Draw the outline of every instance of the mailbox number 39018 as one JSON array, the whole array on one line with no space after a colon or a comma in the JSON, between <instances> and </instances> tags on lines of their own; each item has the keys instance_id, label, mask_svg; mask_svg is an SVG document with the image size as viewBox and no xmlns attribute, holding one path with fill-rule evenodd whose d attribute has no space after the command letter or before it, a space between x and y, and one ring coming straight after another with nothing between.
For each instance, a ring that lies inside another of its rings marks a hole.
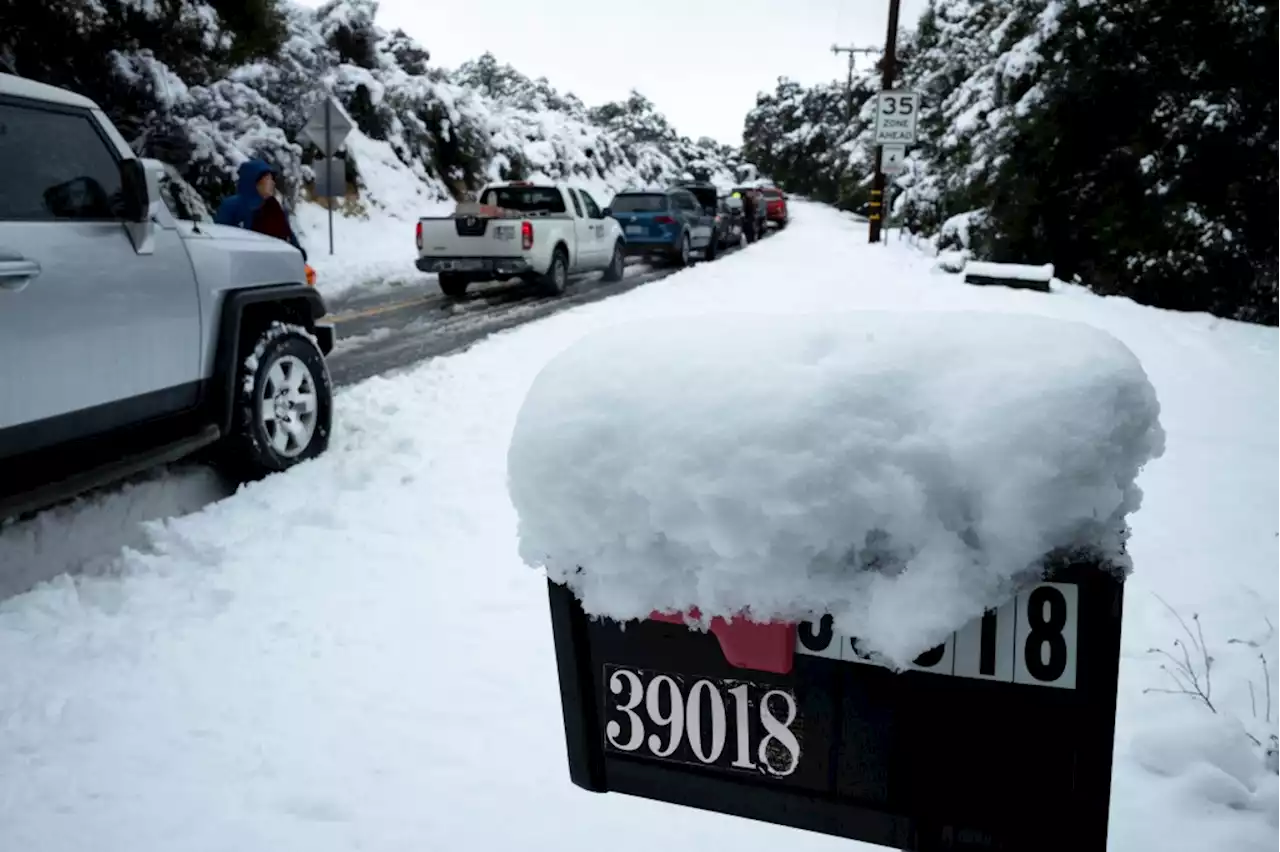
<instances>
[{"instance_id":1,"label":"mailbox number 39018","mask_svg":"<svg viewBox=\"0 0 1280 852\"><path fill-rule=\"evenodd\" d=\"M1041 583L955 632L944 643L919 655L909 669L944 675L1072 689L1076 686L1078 623L1078 590L1074 584ZM802 622L797 628L797 654L819 656L854 663L874 663L859 647L856 638L838 635L832 629L830 616L824 616L819 623Z\"/></svg>"}]
</instances>

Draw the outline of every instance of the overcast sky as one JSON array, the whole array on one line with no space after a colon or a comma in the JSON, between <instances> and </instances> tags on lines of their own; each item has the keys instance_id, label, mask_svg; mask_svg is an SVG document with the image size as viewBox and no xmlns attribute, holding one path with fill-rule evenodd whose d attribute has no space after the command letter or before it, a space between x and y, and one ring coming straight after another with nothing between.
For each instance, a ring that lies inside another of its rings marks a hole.
<instances>
[{"instance_id":1,"label":"overcast sky","mask_svg":"<svg viewBox=\"0 0 1280 852\"><path fill-rule=\"evenodd\" d=\"M731 144L740 144L743 119L760 90L772 91L780 75L808 83L845 78L847 57L832 55L831 45L883 46L887 26L888 0L686 0L674 4L622 0L492 0L437 2L418 0L381 0L377 23L385 29L401 28L428 47L433 64L454 67L487 51L531 78L545 76L558 90L571 91L591 105L624 98L633 87L652 100L682 134L694 138L706 135ZM901 25L913 26L926 0L902 0ZM323 0L302 0L308 6L320 6ZM875 57L861 56L859 62L870 65Z\"/></svg>"}]
</instances>

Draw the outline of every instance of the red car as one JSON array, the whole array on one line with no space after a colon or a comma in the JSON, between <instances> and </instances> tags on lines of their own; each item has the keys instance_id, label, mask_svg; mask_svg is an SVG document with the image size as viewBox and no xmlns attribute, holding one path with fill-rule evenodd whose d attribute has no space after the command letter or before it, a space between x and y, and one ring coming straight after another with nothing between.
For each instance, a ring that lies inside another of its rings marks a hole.
<instances>
[{"instance_id":1,"label":"red car","mask_svg":"<svg viewBox=\"0 0 1280 852\"><path fill-rule=\"evenodd\" d=\"M761 190L766 203L766 212L767 220L773 223L780 229L784 228L788 221L786 198L782 191L775 187L768 187Z\"/></svg>"}]
</instances>

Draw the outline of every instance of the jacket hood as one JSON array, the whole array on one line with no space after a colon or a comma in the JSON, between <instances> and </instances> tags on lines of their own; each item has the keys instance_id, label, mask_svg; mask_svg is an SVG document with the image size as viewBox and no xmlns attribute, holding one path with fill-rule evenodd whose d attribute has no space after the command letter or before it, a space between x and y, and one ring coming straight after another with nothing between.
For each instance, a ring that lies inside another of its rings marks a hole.
<instances>
[{"instance_id":1,"label":"jacket hood","mask_svg":"<svg viewBox=\"0 0 1280 852\"><path fill-rule=\"evenodd\" d=\"M274 171L268 163L260 159L250 159L239 165L237 187L237 194L247 199L251 199L260 203L261 199L257 192L256 184L263 176Z\"/></svg>"}]
</instances>

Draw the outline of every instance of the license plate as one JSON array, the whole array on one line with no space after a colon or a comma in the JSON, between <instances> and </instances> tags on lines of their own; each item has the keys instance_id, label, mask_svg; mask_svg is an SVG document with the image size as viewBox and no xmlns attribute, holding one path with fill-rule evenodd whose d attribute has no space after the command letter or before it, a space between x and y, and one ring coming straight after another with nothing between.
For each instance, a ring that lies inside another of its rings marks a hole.
<instances>
[{"instance_id":1,"label":"license plate","mask_svg":"<svg viewBox=\"0 0 1280 852\"><path fill-rule=\"evenodd\" d=\"M631 235L640 235L645 233L646 229L642 226L628 226L626 229L626 234Z\"/></svg>"},{"instance_id":2,"label":"license plate","mask_svg":"<svg viewBox=\"0 0 1280 852\"><path fill-rule=\"evenodd\" d=\"M449 260L437 262L437 269L441 271L473 271L483 269L484 265L483 261L475 260Z\"/></svg>"},{"instance_id":3,"label":"license plate","mask_svg":"<svg viewBox=\"0 0 1280 852\"><path fill-rule=\"evenodd\" d=\"M796 696L789 690L742 680L699 677L605 664L604 669L605 747L608 751L676 763L709 767L726 771L784 778L798 771L802 758L802 721Z\"/></svg>"}]
</instances>

